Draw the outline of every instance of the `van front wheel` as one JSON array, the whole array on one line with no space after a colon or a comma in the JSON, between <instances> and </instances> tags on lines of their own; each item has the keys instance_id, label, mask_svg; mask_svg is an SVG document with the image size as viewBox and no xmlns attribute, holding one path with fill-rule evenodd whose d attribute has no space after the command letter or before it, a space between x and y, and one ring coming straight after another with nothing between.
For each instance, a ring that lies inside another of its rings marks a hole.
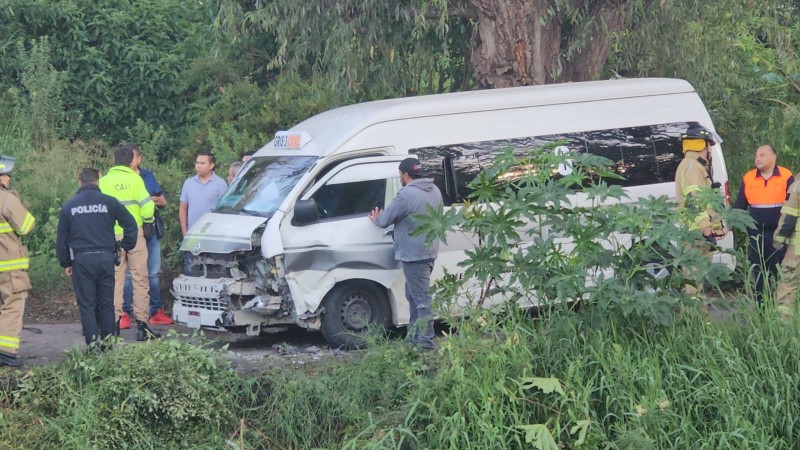
<instances>
[{"instance_id":1,"label":"van front wheel","mask_svg":"<svg viewBox=\"0 0 800 450\"><path fill-rule=\"evenodd\" d=\"M362 347L365 343L365 337L371 333L380 333L386 330L390 324L391 313L387 296L384 290L366 282L346 282L336 286L327 294L322 303L324 310L321 316L321 331L328 342L333 347L350 349Z\"/></svg>"}]
</instances>

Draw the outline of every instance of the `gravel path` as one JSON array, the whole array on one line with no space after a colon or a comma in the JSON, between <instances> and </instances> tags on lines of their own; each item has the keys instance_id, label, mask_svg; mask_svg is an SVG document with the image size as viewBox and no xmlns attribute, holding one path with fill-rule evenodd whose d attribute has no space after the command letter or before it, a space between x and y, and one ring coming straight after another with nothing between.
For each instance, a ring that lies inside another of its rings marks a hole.
<instances>
[{"instance_id":1,"label":"gravel path","mask_svg":"<svg viewBox=\"0 0 800 450\"><path fill-rule=\"evenodd\" d=\"M301 366L328 359L354 357L359 351L342 351L330 348L319 333L312 333L298 329L281 333L240 340L236 342L227 342L213 332L204 332L207 338L214 340L213 345L220 348L227 344L228 348L223 354L237 370L245 372L256 371L269 367L290 365ZM62 359L66 350L84 347L80 324L76 323L63 323L59 324L25 324L20 353L27 367L55 363ZM179 326L152 326L156 330L165 335L171 328L177 331L180 339L188 339L194 330ZM136 330L132 328L127 330L122 330L121 337L125 340L121 345L141 345L136 340Z\"/></svg>"}]
</instances>

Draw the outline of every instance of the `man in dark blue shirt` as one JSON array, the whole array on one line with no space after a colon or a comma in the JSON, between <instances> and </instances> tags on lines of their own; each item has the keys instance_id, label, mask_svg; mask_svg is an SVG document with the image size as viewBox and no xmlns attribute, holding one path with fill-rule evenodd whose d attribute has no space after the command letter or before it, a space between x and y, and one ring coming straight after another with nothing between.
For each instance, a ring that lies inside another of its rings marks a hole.
<instances>
[{"instance_id":1,"label":"man in dark blue shirt","mask_svg":"<svg viewBox=\"0 0 800 450\"><path fill-rule=\"evenodd\" d=\"M137 145L134 149L134 159L131 165L131 169L139 173L156 207L155 218L152 229L145 236L148 255L147 261L149 288L149 323L157 325L173 325L174 321L163 312L160 291L161 254L160 245L160 239L163 233L163 221L160 215L159 210L167 206L167 201L162 189L152 171L141 167L142 157L141 150ZM132 286L130 272L125 278L123 311L125 311L120 323L120 328L125 329L130 328L130 317L132 313Z\"/></svg>"},{"instance_id":2,"label":"man in dark blue shirt","mask_svg":"<svg viewBox=\"0 0 800 450\"><path fill-rule=\"evenodd\" d=\"M128 251L135 247L138 229L135 219L118 200L101 192L98 186L99 174L96 169L84 168L79 175L80 188L75 196L65 203L59 214L56 248L57 257L67 276L71 277L78 304L83 332L87 345L115 334L116 325L113 300L114 294L116 241L114 227L116 221L123 229L123 238L119 246Z\"/></svg>"},{"instance_id":3,"label":"man in dark blue shirt","mask_svg":"<svg viewBox=\"0 0 800 450\"><path fill-rule=\"evenodd\" d=\"M755 168L745 174L736 200L733 206L738 209L748 210L756 226L748 231L748 257L755 284L755 295L758 305L762 304L766 291L774 293L778 272L778 267L784 258L785 250L775 250L773 243L773 235L777 228L784 202L788 197L788 190L794 181L793 174L789 169L777 165L777 154L771 145L765 144L757 148L755 158Z\"/></svg>"}]
</instances>

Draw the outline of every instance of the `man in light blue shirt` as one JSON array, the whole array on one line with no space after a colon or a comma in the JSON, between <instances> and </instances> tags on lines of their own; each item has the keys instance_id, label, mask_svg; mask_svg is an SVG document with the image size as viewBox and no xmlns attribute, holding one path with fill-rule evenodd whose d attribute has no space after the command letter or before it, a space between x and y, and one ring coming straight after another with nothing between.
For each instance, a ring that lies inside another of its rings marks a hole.
<instances>
[{"instance_id":1,"label":"man in light blue shirt","mask_svg":"<svg viewBox=\"0 0 800 450\"><path fill-rule=\"evenodd\" d=\"M216 165L215 155L207 150L202 150L196 156L195 165L196 175L184 181L180 197L179 217L182 233L184 237L193 224L206 213L211 211L228 187L225 181L213 172ZM189 272L189 258L187 253L185 259L187 275Z\"/></svg>"}]
</instances>

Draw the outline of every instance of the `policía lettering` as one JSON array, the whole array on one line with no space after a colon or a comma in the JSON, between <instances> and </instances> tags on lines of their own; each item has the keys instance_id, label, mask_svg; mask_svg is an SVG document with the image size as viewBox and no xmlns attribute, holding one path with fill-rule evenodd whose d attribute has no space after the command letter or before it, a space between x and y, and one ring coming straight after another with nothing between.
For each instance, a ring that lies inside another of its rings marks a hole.
<instances>
[{"instance_id":1,"label":"polic\u00eda lettering","mask_svg":"<svg viewBox=\"0 0 800 450\"><path fill-rule=\"evenodd\" d=\"M102 204L95 204L91 205L82 205L71 208L71 213L73 216L77 214L103 213L108 213L106 205Z\"/></svg>"}]
</instances>

